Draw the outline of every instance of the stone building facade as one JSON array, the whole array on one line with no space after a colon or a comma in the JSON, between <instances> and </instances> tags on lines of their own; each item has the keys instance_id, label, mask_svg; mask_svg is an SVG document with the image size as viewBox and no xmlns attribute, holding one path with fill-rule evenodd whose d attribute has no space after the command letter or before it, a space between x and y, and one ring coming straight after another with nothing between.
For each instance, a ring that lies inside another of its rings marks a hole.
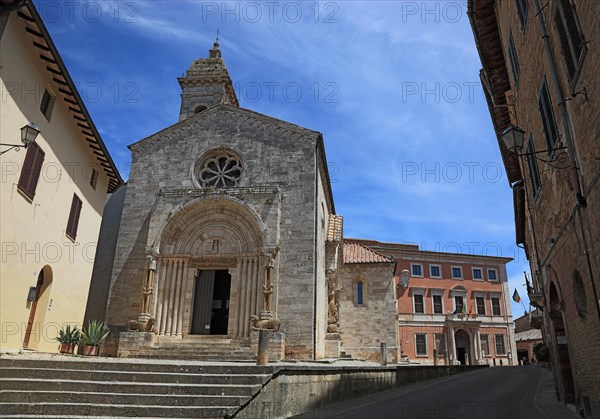
<instances>
[{"instance_id":1,"label":"stone building facade","mask_svg":"<svg viewBox=\"0 0 600 419\"><path fill-rule=\"evenodd\" d=\"M469 0L471 22L483 66L481 77L505 166L513 192L517 243L522 245L531 264L533 280L528 293L532 305L542 310L544 335L551 352L557 393L562 401L576 404L579 411L587 417L598 417L600 413L600 376L596 371L600 361L600 210L600 132L597 124L600 114L600 54L595 44L600 35L598 2L583 0L517 0L513 1ZM524 141L522 149L509 150L500 138L507 127L518 127Z\"/></svg>"},{"instance_id":2,"label":"stone building facade","mask_svg":"<svg viewBox=\"0 0 600 419\"><path fill-rule=\"evenodd\" d=\"M525 314L515 320L515 326L517 354L517 358L520 364L529 364L535 359L535 355L533 349L537 344L543 343L543 337L542 332L539 328L535 328L531 325L532 321L531 322L532 317L540 315L539 311L537 310Z\"/></svg>"},{"instance_id":3,"label":"stone building facade","mask_svg":"<svg viewBox=\"0 0 600 419\"><path fill-rule=\"evenodd\" d=\"M215 44L208 57L194 61L185 76L179 79L182 89L182 102L179 122L131 146L132 168L125 194L112 270L100 270L93 287L98 290L105 289L100 283L109 282L106 321L112 332L105 353L135 356L150 348L166 349L153 352L165 356L180 346L203 342L241 346L256 345L256 328L273 329L273 352L290 359L308 359L339 356L346 343L355 349L352 333L377 326L385 330L375 343L363 341L355 356L373 358L369 350L379 353L379 339L389 342L392 353L395 346L393 298L393 263L387 259L373 268L374 277L367 273L372 298L378 298L379 288L384 298L381 303L374 300L361 309L367 313L360 328L349 323L345 335L343 282L355 274L344 268L342 219L335 210L321 133L316 132L239 107L219 46ZM112 272L110 281L102 279L102 272Z\"/></svg>"}]
</instances>

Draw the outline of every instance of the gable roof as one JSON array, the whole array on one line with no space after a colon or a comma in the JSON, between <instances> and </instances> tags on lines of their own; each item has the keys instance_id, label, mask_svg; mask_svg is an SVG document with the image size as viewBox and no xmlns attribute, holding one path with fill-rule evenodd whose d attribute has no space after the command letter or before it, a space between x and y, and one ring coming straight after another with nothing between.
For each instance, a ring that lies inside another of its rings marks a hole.
<instances>
[{"instance_id":1,"label":"gable roof","mask_svg":"<svg viewBox=\"0 0 600 419\"><path fill-rule=\"evenodd\" d=\"M343 248L343 258L344 264L380 263L390 263L394 262L392 259L373 250L359 243L355 242L344 241Z\"/></svg>"},{"instance_id":2,"label":"gable roof","mask_svg":"<svg viewBox=\"0 0 600 419\"><path fill-rule=\"evenodd\" d=\"M108 192L113 192L124 182L103 141L60 55L32 1L27 1L19 8L19 2L9 3L8 10L13 7L17 10L16 15L25 25L27 33L31 36L33 46L39 50L40 63L50 75L52 81L57 84L59 96L65 101L77 127L81 133L82 142L88 146L109 179Z\"/></svg>"},{"instance_id":3,"label":"gable roof","mask_svg":"<svg viewBox=\"0 0 600 419\"><path fill-rule=\"evenodd\" d=\"M275 128L291 132L295 134L299 137L321 137L321 133L272 117L247 109L224 103L213 106L197 114L178 122L155 133L128 146L132 150L160 138L173 131L180 129L207 118L216 113L223 112L230 112L244 118L250 119L261 124L267 124Z\"/></svg>"}]
</instances>

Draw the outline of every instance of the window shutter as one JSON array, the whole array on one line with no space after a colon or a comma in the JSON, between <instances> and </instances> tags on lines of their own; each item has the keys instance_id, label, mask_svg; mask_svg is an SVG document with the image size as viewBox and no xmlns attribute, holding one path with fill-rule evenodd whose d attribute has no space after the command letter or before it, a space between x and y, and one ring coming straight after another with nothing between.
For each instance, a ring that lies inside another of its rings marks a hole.
<instances>
[{"instance_id":1,"label":"window shutter","mask_svg":"<svg viewBox=\"0 0 600 419\"><path fill-rule=\"evenodd\" d=\"M579 25L577 17L575 13L574 7L569 0L561 0L555 16L555 22L559 37L562 51L567 69L569 80L574 82L581 68L585 54L587 49L584 38Z\"/></svg>"},{"instance_id":2,"label":"window shutter","mask_svg":"<svg viewBox=\"0 0 600 419\"><path fill-rule=\"evenodd\" d=\"M18 185L18 189L30 199L34 199L36 188L38 183L45 154L36 143L30 143L27 149L27 153L23 165Z\"/></svg>"},{"instance_id":3,"label":"window shutter","mask_svg":"<svg viewBox=\"0 0 600 419\"><path fill-rule=\"evenodd\" d=\"M79 219L82 206L82 201L78 198L76 194L74 194L67 225L66 233L71 239L75 240L76 238Z\"/></svg>"}]
</instances>

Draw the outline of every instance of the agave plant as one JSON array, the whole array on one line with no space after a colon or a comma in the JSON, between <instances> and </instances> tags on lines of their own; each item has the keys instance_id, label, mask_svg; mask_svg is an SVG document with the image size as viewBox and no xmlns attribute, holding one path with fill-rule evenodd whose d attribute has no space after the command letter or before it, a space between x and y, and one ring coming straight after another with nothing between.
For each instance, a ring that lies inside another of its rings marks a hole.
<instances>
[{"instance_id":1,"label":"agave plant","mask_svg":"<svg viewBox=\"0 0 600 419\"><path fill-rule=\"evenodd\" d=\"M103 321L91 320L88 323L87 328L84 328L81 333L81 344L84 346L100 346L106 339L109 334L110 333L108 329L105 329Z\"/></svg>"},{"instance_id":2,"label":"agave plant","mask_svg":"<svg viewBox=\"0 0 600 419\"><path fill-rule=\"evenodd\" d=\"M71 325L68 324L59 331L59 335L55 338L59 343L64 344L78 344L80 339L80 331L76 326L71 329Z\"/></svg>"}]
</instances>

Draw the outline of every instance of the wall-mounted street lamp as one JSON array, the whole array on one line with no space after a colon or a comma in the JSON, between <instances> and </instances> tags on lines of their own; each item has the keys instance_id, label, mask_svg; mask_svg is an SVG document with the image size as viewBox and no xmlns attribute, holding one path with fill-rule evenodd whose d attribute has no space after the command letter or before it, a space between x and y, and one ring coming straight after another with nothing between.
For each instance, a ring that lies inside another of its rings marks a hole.
<instances>
[{"instance_id":1,"label":"wall-mounted street lamp","mask_svg":"<svg viewBox=\"0 0 600 419\"><path fill-rule=\"evenodd\" d=\"M556 148L532 152L521 153L524 146L525 136L525 131L519 127L511 124L503 132L501 136L504 144L509 151L516 153L519 157L534 158L555 168L565 168L569 166L562 167L552 164L555 162L564 163L566 152L554 153L557 151L567 150L567 147L556 147ZM551 153L551 158L548 160L543 159L537 155L542 153Z\"/></svg>"},{"instance_id":2,"label":"wall-mounted street lamp","mask_svg":"<svg viewBox=\"0 0 600 419\"><path fill-rule=\"evenodd\" d=\"M38 128L34 123L30 123L25 126L21 128L21 140L23 144L10 144L0 143L0 146L5 146L9 148L0 152L0 155L4 154L12 149L16 149L17 151L22 147L26 149L31 143L35 143L36 138L41 131Z\"/></svg>"}]
</instances>

